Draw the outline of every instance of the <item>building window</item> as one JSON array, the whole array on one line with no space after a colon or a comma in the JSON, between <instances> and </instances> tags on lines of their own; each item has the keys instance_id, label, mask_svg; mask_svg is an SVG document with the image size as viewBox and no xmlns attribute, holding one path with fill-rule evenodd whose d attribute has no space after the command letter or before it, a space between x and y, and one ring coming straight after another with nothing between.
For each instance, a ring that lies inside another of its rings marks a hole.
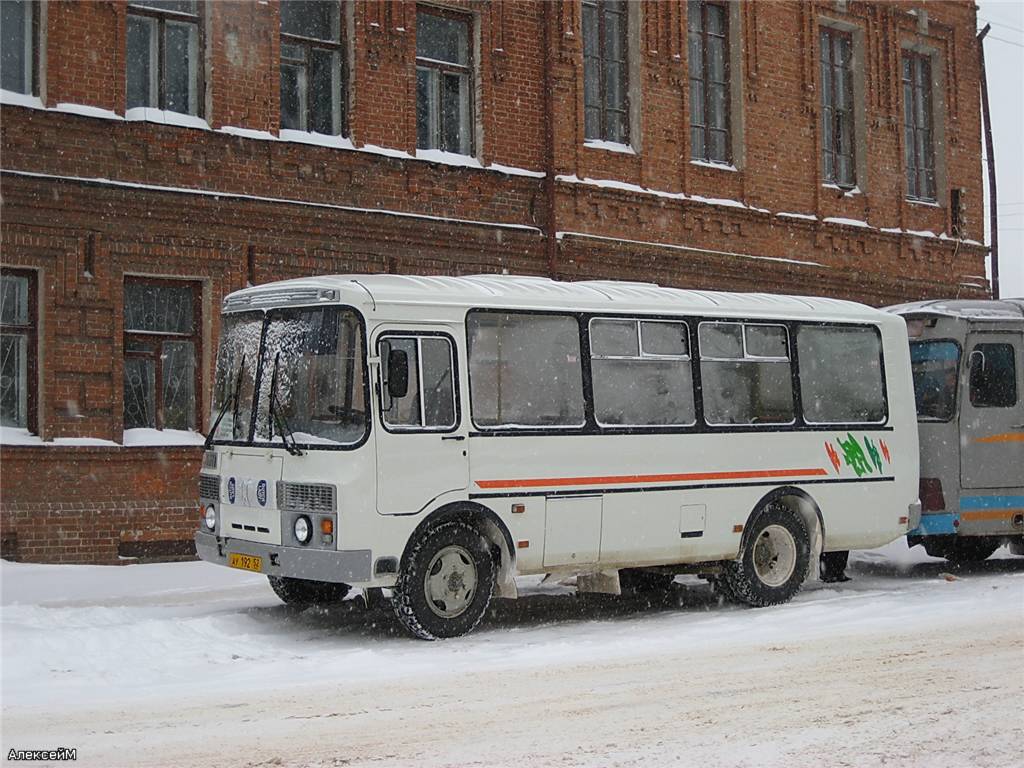
<instances>
[{"instance_id":1,"label":"building window","mask_svg":"<svg viewBox=\"0 0 1024 768\"><path fill-rule=\"evenodd\" d=\"M419 8L417 12L416 50L417 84L417 147L423 149L436 149L466 155L473 154L472 129L472 63L470 51L470 20L466 16L433 9Z\"/></svg>"},{"instance_id":2,"label":"building window","mask_svg":"<svg viewBox=\"0 0 1024 768\"><path fill-rule=\"evenodd\" d=\"M628 84L627 4L621 1L603 0L584 0L582 6L584 67L585 139L601 140L625 144L630 142Z\"/></svg>"},{"instance_id":3,"label":"building window","mask_svg":"<svg viewBox=\"0 0 1024 768\"><path fill-rule=\"evenodd\" d=\"M931 201L936 201L936 181L934 147L931 59L926 55L905 51L902 60L904 107L905 154L908 198Z\"/></svg>"},{"instance_id":4,"label":"building window","mask_svg":"<svg viewBox=\"0 0 1024 768\"><path fill-rule=\"evenodd\" d=\"M36 413L37 316L36 301L36 275L33 271L4 269L0 273L0 426L26 429L33 433L37 432Z\"/></svg>"},{"instance_id":5,"label":"building window","mask_svg":"<svg viewBox=\"0 0 1024 768\"><path fill-rule=\"evenodd\" d=\"M198 379L200 351L199 315L200 293L199 284L181 281L131 278L124 283L124 428L196 429Z\"/></svg>"},{"instance_id":6,"label":"building window","mask_svg":"<svg viewBox=\"0 0 1024 768\"><path fill-rule=\"evenodd\" d=\"M5 90L28 95L39 95L38 74L40 13L41 3L25 0L4 0L0 5L0 30L2 30L2 45L0 45L0 87Z\"/></svg>"},{"instance_id":7,"label":"building window","mask_svg":"<svg viewBox=\"0 0 1024 768\"><path fill-rule=\"evenodd\" d=\"M691 0L688 4L688 49L690 92L690 123L691 157L696 160L728 164L731 160L729 113L730 85L728 7L725 3L706 2L702 0Z\"/></svg>"},{"instance_id":8,"label":"building window","mask_svg":"<svg viewBox=\"0 0 1024 768\"><path fill-rule=\"evenodd\" d=\"M852 61L853 49L853 39L850 33L823 26L820 35L822 119L822 144L823 178L825 182L848 188L856 186L854 94Z\"/></svg>"},{"instance_id":9,"label":"building window","mask_svg":"<svg viewBox=\"0 0 1024 768\"><path fill-rule=\"evenodd\" d=\"M344 80L344 60L341 30L341 7L338 0L315 0L309 1L285 0L280 7L281 51L281 128L331 135L343 134L345 117Z\"/></svg>"},{"instance_id":10,"label":"building window","mask_svg":"<svg viewBox=\"0 0 1024 768\"><path fill-rule=\"evenodd\" d=\"M201 110L200 100L202 68L201 19L197 0L130 0L127 21L127 108L145 107L198 116Z\"/></svg>"}]
</instances>

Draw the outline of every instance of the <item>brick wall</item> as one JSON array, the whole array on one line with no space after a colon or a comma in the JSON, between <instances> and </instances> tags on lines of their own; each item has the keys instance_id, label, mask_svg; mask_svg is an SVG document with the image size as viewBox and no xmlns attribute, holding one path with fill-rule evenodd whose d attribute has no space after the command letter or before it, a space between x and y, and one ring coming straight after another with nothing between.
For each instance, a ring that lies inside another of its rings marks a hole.
<instances>
[{"instance_id":1,"label":"brick wall","mask_svg":"<svg viewBox=\"0 0 1024 768\"><path fill-rule=\"evenodd\" d=\"M126 274L181 277L202 283L202 415L207 411L219 303L226 293L252 283L318 273L381 271L457 275L501 270L569 279L619 278L690 287L831 295L880 305L927 297L985 295L984 258L975 10L971 2L928 2L926 25L905 3L743 2L733 12L740 44L732 74L741 85L742 153L735 171L689 163L685 5L680 1L641 4L635 12L630 76L640 104L633 155L584 146L580 6L573 2L443 2L472 16L474 30L477 160L534 174L447 165L410 158L415 151L415 4L378 1L345 4L349 66L348 98L350 149L236 136L224 126L277 134L280 124L278 4L225 1L205 4L207 130L68 114L68 102L125 114L125 3L47 3L44 109L4 105L0 122L3 210L0 232L3 265L35 269L39 276L39 432L42 439L94 437L121 443L123 428L123 287ZM6 556L53 562L119 562L118 557L176 556L195 525L196 479L200 448L0 447L0 519ZM853 26L862 34L866 175L861 194L845 195L820 184L817 25L823 17ZM947 179L935 206L905 200L899 54L906 45L927 46L940 66L946 142L939 148ZM966 190L967 241L952 240L948 201L952 186Z\"/></svg>"}]
</instances>

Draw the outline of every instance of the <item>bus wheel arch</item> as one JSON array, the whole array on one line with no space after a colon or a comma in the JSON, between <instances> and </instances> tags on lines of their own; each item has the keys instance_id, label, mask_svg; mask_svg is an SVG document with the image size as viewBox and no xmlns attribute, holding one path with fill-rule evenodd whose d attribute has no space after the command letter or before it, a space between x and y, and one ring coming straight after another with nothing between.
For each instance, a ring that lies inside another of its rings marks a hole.
<instances>
[{"instance_id":1,"label":"bus wheel arch","mask_svg":"<svg viewBox=\"0 0 1024 768\"><path fill-rule=\"evenodd\" d=\"M813 567L820 549L822 522L817 504L801 489L783 487L774 490L761 499L751 513L745 525L737 559L726 564L721 578L725 594L735 601L758 607L788 602L801 588Z\"/></svg>"},{"instance_id":2,"label":"bus wheel arch","mask_svg":"<svg viewBox=\"0 0 1024 768\"><path fill-rule=\"evenodd\" d=\"M773 490L761 498L754 507L744 528L744 537L749 526L758 514L773 503L783 504L788 509L802 518L810 539L810 561L807 578L816 579L819 574L819 560L824 548L826 533L823 517L820 507L811 495L802 489L792 486L783 486Z\"/></svg>"},{"instance_id":3,"label":"bus wheel arch","mask_svg":"<svg viewBox=\"0 0 1024 768\"><path fill-rule=\"evenodd\" d=\"M515 598L517 595L514 578L515 568L515 550L512 537L504 523L491 509L473 502L464 501L446 504L431 512L419 524L409 538L401 559L401 567L406 567L411 552L416 542L431 529L450 521L456 520L470 524L488 541L498 569L495 587L497 597Z\"/></svg>"}]
</instances>

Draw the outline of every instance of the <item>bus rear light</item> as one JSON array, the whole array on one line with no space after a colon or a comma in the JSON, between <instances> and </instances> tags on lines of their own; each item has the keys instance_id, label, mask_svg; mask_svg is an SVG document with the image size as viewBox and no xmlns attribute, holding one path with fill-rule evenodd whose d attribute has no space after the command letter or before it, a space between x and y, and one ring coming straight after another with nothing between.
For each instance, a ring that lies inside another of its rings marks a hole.
<instances>
[{"instance_id":1,"label":"bus rear light","mask_svg":"<svg viewBox=\"0 0 1024 768\"><path fill-rule=\"evenodd\" d=\"M929 512L942 511L946 509L946 504L940 479L936 478L921 478L919 486L919 495L921 502L923 512Z\"/></svg>"},{"instance_id":2,"label":"bus rear light","mask_svg":"<svg viewBox=\"0 0 1024 768\"><path fill-rule=\"evenodd\" d=\"M906 516L901 516L897 522L901 525L907 525L909 522L909 518Z\"/></svg>"}]
</instances>

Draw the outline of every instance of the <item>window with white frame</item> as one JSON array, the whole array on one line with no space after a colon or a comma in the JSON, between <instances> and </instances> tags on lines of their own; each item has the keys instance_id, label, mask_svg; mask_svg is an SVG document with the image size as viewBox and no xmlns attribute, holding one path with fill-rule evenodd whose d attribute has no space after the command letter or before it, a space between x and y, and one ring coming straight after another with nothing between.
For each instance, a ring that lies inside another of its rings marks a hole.
<instances>
[{"instance_id":1,"label":"window with white frame","mask_svg":"<svg viewBox=\"0 0 1024 768\"><path fill-rule=\"evenodd\" d=\"M902 61L902 73L904 108L905 159L908 197L913 200L936 201L936 182L933 117L932 74L931 60L928 55L904 50Z\"/></svg>"},{"instance_id":2,"label":"window with white frame","mask_svg":"<svg viewBox=\"0 0 1024 768\"><path fill-rule=\"evenodd\" d=\"M651 426L677 426L693 424L695 419L694 397L687 325L677 321L595 318L590 323L589 332L595 420L604 427Z\"/></svg>"},{"instance_id":3,"label":"window with white frame","mask_svg":"<svg viewBox=\"0 0 1024 768\"><path fill-rule=\"evenodd\" d=\"M202 112L202 27L199 0L130 0L128 8L126 65L127 69L127 109L147 107L196 116Z\"/></svg>"},{"instance_id":4,"label":"window with white frame","mask_svg":"<svg viewBox=\"0 0 1024 768\"><path fill-rule=\"evenodd\" d=\"M127 278L124 287L124 428L196 429L200 338L199 308L200 304L200 284L180 280Z\"/></svg>"},{"instance_id":5,"label":"window with white frame","mask_svg":"<svg viewBox=\"0 0 1024 768\"><path fill-rule=\"evenodd\" d=\"M473 114L473 68L471 50L471 17L421 5L417 10L416 55L417 89L417 147L421 149L435 149L471 156L474 150L472 136Z\"/></svg>"},{"instance_id":6,"label":"window with white frame","mask_svg":"<svg viewBox=\"0 0 1024 768\"><path fill-rule=\"evenodd\" d=\"M280 74L281 128L331 135L342 135L345 124L345 61L342 33L341 5L339 0L283 0L280 7L281 57Z\"/></svg>"},{"instance_id":7,"label":"window with white frame","mask_svg":"<svg viewBox=\"0 0 1024 768\"><path fill-rule=\"evenodd\" d=\"M781 325L728 322L703 322L698 327L702 397L705 419L709 425L788 424L794 422L795 414L787 328Z\"/></svg>"},{"instance_id":8,"label":"window with white frame","mask_svg":"<svg viewBox=\"0 0 1024 768\"><path fill-rule=\"evenodd\" d=\"M33 0L3 0L0 4L0 87L5 90L28 95L37 95L39 91L38 77L39 65L40 3Z\"/></svg>"},{"instance_id":9,"label":"window with white frame","mask_svg":"<svg viewBox=\"0 0 1024 768\"><path fill-rule=\"evenodd\" d=\"M585 139L626 144L630 143L628 41L628 5L621 0L583 0L582 11L584 74Z\"/></svg>"},{"instance_id":10,"label":"window with white frame","mask_svg":"<svg viewBox=\"0 0 1024 768\"><path fill-rule=\"evenodd\" d=\"M37 338L36 277L35 271L4 268L0 273L0 426L19 428L37 432L35 399L36 395Z\"/></svg>"}]
</instances>

